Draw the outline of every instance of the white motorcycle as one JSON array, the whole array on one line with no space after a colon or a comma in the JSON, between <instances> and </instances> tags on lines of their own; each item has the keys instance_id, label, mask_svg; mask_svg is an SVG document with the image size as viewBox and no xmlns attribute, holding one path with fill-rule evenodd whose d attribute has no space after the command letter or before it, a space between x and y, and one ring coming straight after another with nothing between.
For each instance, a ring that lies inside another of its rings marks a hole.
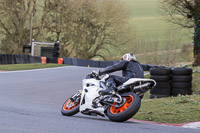
<instances>
[{"instance_id":1,"label":"white motorcycle","mask_svg":"<svg viewBox=\"0 0 200 133\"><path fill-rule=\"evenodd\" d=\"M150 79L131 78L120 86L117 87L117 91L113 91L109 94L103 95L99 92L106 89L106 81L109 77L109 75L104 75L101 79L96 73L92 73L87 75L85 79L83 79L83 90L79 90L75 95L66 100L62 107L61 111L62 115L67 116L71 116L76 114L80 112L85 115L98 116L98 115L103 117L107 116L111 121L118 122L122 122L127 120L133 117L138 111L141 105L141 99L143 96L145 92L154 87L155 87L156 83L154 80Z\"/></svg>"}]
</instances>

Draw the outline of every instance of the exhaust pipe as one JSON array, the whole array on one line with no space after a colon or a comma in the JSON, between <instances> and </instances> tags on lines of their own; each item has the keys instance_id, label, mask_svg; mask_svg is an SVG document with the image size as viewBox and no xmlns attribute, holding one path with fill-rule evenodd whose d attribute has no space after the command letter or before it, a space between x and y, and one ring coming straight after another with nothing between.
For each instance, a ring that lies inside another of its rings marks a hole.
<instances>
[{"instance_id":1,"label":"exhaust pipe","mask_svg":"<svg viewBox=\"0 0 200 133\"><path fill-rule=\"evenodd\" d=\"M138 93L144 93L148 91L151 84L152 83L147 83L134 87L135 92Z\"/></svg>"}]
</instances>

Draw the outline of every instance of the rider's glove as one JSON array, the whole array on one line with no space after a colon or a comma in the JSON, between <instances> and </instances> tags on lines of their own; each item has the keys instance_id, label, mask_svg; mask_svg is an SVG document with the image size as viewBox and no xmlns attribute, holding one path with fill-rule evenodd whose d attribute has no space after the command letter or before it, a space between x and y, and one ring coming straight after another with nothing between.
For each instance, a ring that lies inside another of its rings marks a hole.
<instances>
[{"instance_id":1,"label":"rider's glove","mask_svg":"<svg viewBox=\"0 0 200 133\"><path fill-rule=\"evenodd\" d=\"M96 76L97 78L99 75L99 71L92 71L92 74Z\"/></svg>"}]
</instances>

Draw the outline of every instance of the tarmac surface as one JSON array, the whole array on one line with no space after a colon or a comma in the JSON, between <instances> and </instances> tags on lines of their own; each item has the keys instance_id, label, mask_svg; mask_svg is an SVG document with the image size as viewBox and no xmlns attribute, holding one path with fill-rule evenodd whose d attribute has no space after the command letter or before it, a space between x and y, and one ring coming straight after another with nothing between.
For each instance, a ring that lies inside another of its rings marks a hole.
<instances>
[{"instance_id":1,"label":"tarmac surface","mask_svg":"<svg viewBox=\"0 0 200 133\"><path fill-rule=\"evenodd\" d=\"M77 115L69 117L63 116L61 115L60 110L62 105L67 98L74 94L77 90L81 89L82 80L84 76L93 70L97 68L76 67L63 67L61 68L45 69L26 71L4 72L0 72L0 133L81 133L91 133L114 132L123 133L127 132L148 133L199 133L200 131L199 129L186 128L180 127L170 126L166 126L142 122L132 121L128 121L121 123L112 122L107 119L102 117L94 117L83 115L79 113Z\"/></svg>"}]
</instances>

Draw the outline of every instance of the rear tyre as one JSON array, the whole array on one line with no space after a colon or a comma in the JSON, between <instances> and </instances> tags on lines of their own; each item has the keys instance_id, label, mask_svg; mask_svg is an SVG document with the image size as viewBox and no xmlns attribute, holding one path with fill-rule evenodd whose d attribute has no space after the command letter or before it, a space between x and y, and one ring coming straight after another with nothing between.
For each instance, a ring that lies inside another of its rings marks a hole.
<instances>
[{"instance_id":1,"label":"rear tyre","mask_svg":"<svg viewBox=\"0 0 200 133\"><path fill-rule=\"evenodd\" d=\"M63 105L62 104L62 108L61 111L62 115L67 116L71 116L77 114L79 111L79 107L80 103L76 103L71 101L70 99L71 98L67 99Z\"/></svg>"},{"instance_id":2,"label":"rear tyre","mask_svg":"<svg viewBox=\"0 0 200 133\"><path fill-rule=\"evenodd\" d=\"M124 98L126 98L126 103L122 106L118 108L117 108L113 106L109 106L107 110L107 115L110 120L116 122L122 122L127 120L131 118L137 113L141 105L141 101L140 97L136 94L131 92L127 93L126 93L121 96ZM115 103L112 104L115 105Z\"/></svg>"}]
</instances>

